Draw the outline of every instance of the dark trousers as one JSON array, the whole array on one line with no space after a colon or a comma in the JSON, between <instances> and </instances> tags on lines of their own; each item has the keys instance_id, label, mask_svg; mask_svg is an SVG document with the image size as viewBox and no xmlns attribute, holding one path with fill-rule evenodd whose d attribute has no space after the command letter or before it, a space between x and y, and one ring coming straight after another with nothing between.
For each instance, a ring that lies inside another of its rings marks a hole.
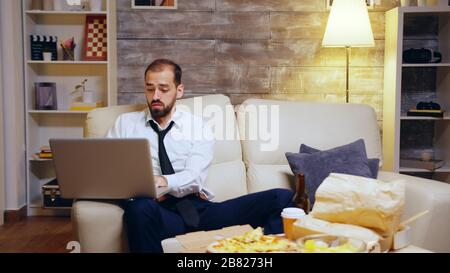
<instances>
[{"instance_id":1,"label":"dark trousers","mask_svg":"<svg viewBox=\"0 0 450 273\"><path fill-rule=\"evenodd\" d=\"M138 198L130 201L126 201L124 219L125 220L130 252L163 253L161 241L165 239L190 232L204 230L206 231L219 229L230 226L250 224L253 228L260 227L264 227L264 234L276 234L283 233L282 219L280 215L283 209L287 207L295 207L293 200L294 192L284 189L276 189L252 194L251 194L220 203L215 203L198 198L196 195L190 195L181 199L171 198L160 203L148 198ZM197 226L189 226L179 212L176 207L175 203L184 199L188 199L194 207L199 219Z\"/></svg>"}]
</instances>

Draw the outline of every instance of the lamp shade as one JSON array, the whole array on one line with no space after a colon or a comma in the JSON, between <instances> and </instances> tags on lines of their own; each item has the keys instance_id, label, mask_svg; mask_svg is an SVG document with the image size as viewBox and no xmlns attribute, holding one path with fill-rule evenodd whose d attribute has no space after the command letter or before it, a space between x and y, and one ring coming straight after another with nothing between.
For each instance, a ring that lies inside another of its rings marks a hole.
<instances>
[{"instance_id":1,"label":"lamp shade","mask_svg":"<svg viewBox=\"0 0 450 273\"><path fill-rule=\"evenodd\" d=\"M374 40L366 3L364 0L334 0L331 9L323 41L321 46L328 47L370 47L374 46Z\"/></svg>"}]
</instances>

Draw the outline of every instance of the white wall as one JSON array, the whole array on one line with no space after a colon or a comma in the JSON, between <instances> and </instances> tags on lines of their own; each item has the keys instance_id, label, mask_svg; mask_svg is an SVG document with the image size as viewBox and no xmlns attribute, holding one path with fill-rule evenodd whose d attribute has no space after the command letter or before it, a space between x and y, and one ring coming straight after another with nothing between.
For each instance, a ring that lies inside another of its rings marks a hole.
<instances>
[{"instance_id":1,"label":"white wall","mask_svg":"<svg viewBox=\"0 0 450 273\"><path fill-rule=\"evenodd\" d=\"M24 107L23 68L23 59L21 1L15 0L0 0L0 25L2 58L3 100L3 122L4 128L3 133L5 161L4 167L5 187L5 202L7 210L16 210L22 208L26 203L26 183L25 160L25 130Z\"/></svg>"},{"instance_id":2,"label":"white wall","mask_svg":"<svg viewBox=\"0 0 450 273\"><path fill-rule=\"evenodd\" d=\"M4 183L4 160L3 129L3 96L2 65L3 67L2 58L1 42L2 40L2 34L0 31L0 226L4 224L4 210L5 206Z\"/></svg>"}]
</instances>

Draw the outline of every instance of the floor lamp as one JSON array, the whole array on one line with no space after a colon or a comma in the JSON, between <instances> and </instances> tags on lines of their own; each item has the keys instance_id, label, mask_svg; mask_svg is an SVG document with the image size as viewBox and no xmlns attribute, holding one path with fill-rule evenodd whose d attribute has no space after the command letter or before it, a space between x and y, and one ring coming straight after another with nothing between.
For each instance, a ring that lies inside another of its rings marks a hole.
<instances>
[{"instance_id":1,"label":"floor lamp","mask_svg":"<svg viewBox=\"0 0 450 273\"><path fill-rule=\"evenodd\" d=\"M349 103L349 72L350 50L351 47L374 47L374 40L368 12L365 0L334 0L331 9L326 28L322 44L323 47L344 47L346 50L346 102Z\"/></svg>"}]
</instances>

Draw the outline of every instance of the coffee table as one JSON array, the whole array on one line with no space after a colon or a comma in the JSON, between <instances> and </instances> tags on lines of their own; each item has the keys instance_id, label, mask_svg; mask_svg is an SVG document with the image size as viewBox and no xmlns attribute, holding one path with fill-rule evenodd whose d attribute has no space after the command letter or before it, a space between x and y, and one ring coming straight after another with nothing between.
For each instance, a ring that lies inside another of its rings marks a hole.
<instances>
[{"instance_id":1,"label":"coffee table","mask_svg":"<svg viewBox=\"0 0 450 273\"><path fill-rule=\"evenodd\" d=\"M162 242L164 253L187 253L184 249L183 245L175 238L170 238L163 241ZM397 250L390 251L389 253L432 253L431 251L412 245L407 246L407 247ZM204 253L206 252L206 248L202 247L197 247L199 248L191 248L188 252L191 253Z\"/></svg>"}]
</instances>

